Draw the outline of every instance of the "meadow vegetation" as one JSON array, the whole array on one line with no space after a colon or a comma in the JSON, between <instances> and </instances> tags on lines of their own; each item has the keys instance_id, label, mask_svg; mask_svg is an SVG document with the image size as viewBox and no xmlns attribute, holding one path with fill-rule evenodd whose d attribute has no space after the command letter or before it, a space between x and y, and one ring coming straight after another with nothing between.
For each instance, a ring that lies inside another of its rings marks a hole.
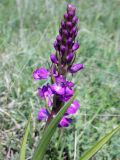
<instances>
[{"instance_id":1,"label":"meadow vegetation","mask_svg":"<svg viewBox=\"0 0 120 160\"><path fill-rule=\"evenodd\" d=\"M79 92L77 98L81 105L78 113L74 118L75 123L67 129L58 129L52 139L45 156L45 160L79 160L80 156L96 142L100 137L104 135L119 124L120 124L120 0L76 0L72 1L58 0L3 0L5 1L0 0L0 160L18 160L21 140L27 120L29 116L30 112L32 112L32 125L28 139L27 152L27 160L30 160L39 138L42 134L43 125L37 121L37 112L45 103L38 98L36 90L39 83L40 87L45 81L36 82L33 80L32 73L37 67L48 66L50 61L49 59L49 55L54 52L53 44L58 31L60 21L66 8L67 2L72 2L77 8L77 14L80 20L79 25L80 30L77 38L81 45L80 49L77 52L76 62L80 62L84 64L84 69L73 78L76 83L76 88ZM118 133L96 154L92 160L120 160L120 133Z\"/></svg>"}]
</instances>

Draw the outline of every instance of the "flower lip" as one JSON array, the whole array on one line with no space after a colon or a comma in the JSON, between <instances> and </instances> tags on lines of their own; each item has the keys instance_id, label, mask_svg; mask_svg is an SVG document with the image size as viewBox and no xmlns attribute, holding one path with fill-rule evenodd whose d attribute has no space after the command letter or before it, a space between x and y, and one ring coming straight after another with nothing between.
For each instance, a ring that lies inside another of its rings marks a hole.
<instances>
[{"instance_id":1,"label":"flower lip","mask_svg":"<svg viewBox=\"0 0 120 160\"><path fill-rule=\"evenodd\" d=\"M66 113L67 115L71 114L75 114L80 107L80 105L77 100L74 100L70 106L67 110Z\"/></svg>"},{"instance_id":2,"label":"flower lip","mask_svg":"<svg viewBox=\"0 0 120 160\"><path fill-rule=\"evenodd\" d=\"M41 108L38 113L38 119L39 121L43 120L47 120L49 115L49 111L48 113L47 109L43 108Z\"/></svg>"},{"instance_id":3,"label":"flower lip","mask_svg":"<svg viewBox=\"0 0 120 160\"><path fill-rule=\"evenodd\" d=\"M40 68L36 69L33 73L33 76L35 80L47 79L48 78L50 74L48 70L44 68Z\"/></svg>"},{"instance_id":4,"label":"flower lip","mask_svg":"<svg viewBox=\"0 0 120 160\"><path fill-rule=\"evenodd\" d=\"M51 87L52 91L57 94L60 95L64 95L65 93L65 88L58 84L57 86L57 84L53 84Z\"/></svg>"},{"instance_id":5,"label":"flower lip","mask_svg":"<svg viewBox=\"0 0 120 160\"><path fill-rule=\"evenodd\" d=\"M58 127L67 127L72 123L72 119L70 118L63 117L59 123Z\"/></svg>"}]
</instances>

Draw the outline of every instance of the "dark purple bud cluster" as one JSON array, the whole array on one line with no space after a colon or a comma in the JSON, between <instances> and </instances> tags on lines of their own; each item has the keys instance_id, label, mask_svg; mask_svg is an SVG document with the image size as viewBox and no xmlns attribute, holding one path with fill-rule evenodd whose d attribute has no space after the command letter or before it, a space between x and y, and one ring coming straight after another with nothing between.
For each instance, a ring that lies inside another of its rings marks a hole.
<instances>
[{"instance_id":1,"label":"dark purple bud cluster","mask_svg":"<svg viewBox=\"0 0 120 160\"><path fill-rule=\"evenodd\" d=\"M75 57L75 52L79 47L79 43L74 41L76 37L78 32L78 28L77 25L78 19L76 15L76 9L73 5L69 4L67 7L67 11L64 15L64 19L61 21L61 25L59 31L59 35L57 35L56 40L54 43L54 47L56 51L56 58L59 64L64 66L65 69L66 67L66 73L68 70L71 71L70 68L72 65L74 61ZM54 63L54 61L51 59L53 63ZM56 63L56 60L55 62Z\"/></svg>"},{"instance_id":2,"label":"dark purple bud cluster","mask_svg":"<svg viewBox=\"0 0 120 160\"><path fill-rule=\"evenodd\" d=\"M77 35L78 31L77 22L78 24L78 19L76 15L76 7L70 4L67 7L67 11L64 15L64 19L61 22L59 30L59 34L58 34L54 43L54 47L56 51L56 53L55 54L51 54L50 57L52 64L50 68L49 69L41 68L36 69L33 73L33 76L35 80L37 80L46 79L50 77L51 81L51 84L48 84L42 87L43 88L38 88L38 93L41 98L45 100L48 107L46 108L41 108L38 114L38 121L45 120L47 121L46 125L48 125L50 122L53 117L54 119L54 117L63 106L65 102L69 101L69 99L73 96L74 92L74 83L70 81L67 80L67 73L69 72L73 74L82 69L83 69L83 64L79 63L77 64L73 64L75 60L75 53L78 48L79 48L79 44L75 39ZM72 104L70 106L61 120L58 126L61 127L67 127L72 123L72 119L67 116L70 115L75 114L80 106L78 102L75 99Z\"/></svg>"}]
</instances>

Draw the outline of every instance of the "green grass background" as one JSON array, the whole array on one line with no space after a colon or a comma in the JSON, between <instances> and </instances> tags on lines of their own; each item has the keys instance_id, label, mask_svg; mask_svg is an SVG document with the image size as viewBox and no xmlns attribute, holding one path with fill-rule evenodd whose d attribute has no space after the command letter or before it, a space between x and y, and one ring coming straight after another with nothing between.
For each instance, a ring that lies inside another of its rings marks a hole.
<instances>
[{"instance_id":1,"label":"green grass background","mask_svg":"<svg viewBox=\"0 0 120 160\"><path fill-rule=\"evenodd\" d=\"M119 124L120 124L120 0L73 0L69 1L61 0L0 0L0 160L18 160L21 140L28 117L30 112L32 112L33 122L28 140L27 151L27 155L26 159L30 160L34 150L42 133L43 124L37 122L36 118L39 108L44 106L44 102L39 99L36 92L37 87L45 83L44 81L40 82L34 82L32 75L33 70L42 66L47 67L50 53L54 53L53 43L58 32L59 25L66 8L67 2L72 2L77 8L77 14L80 20L79 26L80 30L77 38L81 45L81 46L77 53L76 62L80 62L84 63L85 68L74 77L73 81L77 83L76 87L79 91L78 99L81 105L80 110L74 118L75 123L65 130L58 130L53 137L49 147L45 156L45 160L79 160L80 156L88 149L93 146L97 140ZM93 160L120 160L120 133L118 133L91 159Z\"/></svg>"}]
</instances>

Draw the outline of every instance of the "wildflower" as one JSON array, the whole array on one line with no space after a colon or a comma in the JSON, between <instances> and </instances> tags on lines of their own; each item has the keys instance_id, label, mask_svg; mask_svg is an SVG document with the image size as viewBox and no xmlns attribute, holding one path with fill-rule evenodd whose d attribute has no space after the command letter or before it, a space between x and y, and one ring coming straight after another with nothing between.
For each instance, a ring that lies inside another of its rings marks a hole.
<instances>
[{"instance_id":1,"label":"wildflower","mask_svg":"<svg viewBox=\"0 0 120 160\"><path fill-rule=\"evenodd\" d=\"M51 79L51 83L43 86L44 87L38 88L38 95L47 102L48 108L50 106L49 111L45 108L41 108L38 113L38 119L39 121L43 120L46 121L46 125L48 125L52 119L56 116L59 111L63 106L74 94L74 83L70 81L67 80L67 73L69 72L73 74L83 69L83 64L79 63L77 64L73 64L75 60L76 54L76 52L80 46L78 42L76 42L76 37L78 33L78 26L77 28L78 19L76 15L76 9L74 5L70 4L69 3L67 7L67 11L64 15L64 19L61 22L59 30L59 34L58 34L54 43L55 53L50 55L50 59L52 63L51 67L48 70L44 68L40 68L36 69L33 73L33 76L35 80L39 80L46 79L50 77ZM78 101L74 100L65 113L58 125L58 127L68 127L72 122L71 115L76 114L77 111L80 107L80 103L79 105Z\"/></svg>"}]
</instances>

